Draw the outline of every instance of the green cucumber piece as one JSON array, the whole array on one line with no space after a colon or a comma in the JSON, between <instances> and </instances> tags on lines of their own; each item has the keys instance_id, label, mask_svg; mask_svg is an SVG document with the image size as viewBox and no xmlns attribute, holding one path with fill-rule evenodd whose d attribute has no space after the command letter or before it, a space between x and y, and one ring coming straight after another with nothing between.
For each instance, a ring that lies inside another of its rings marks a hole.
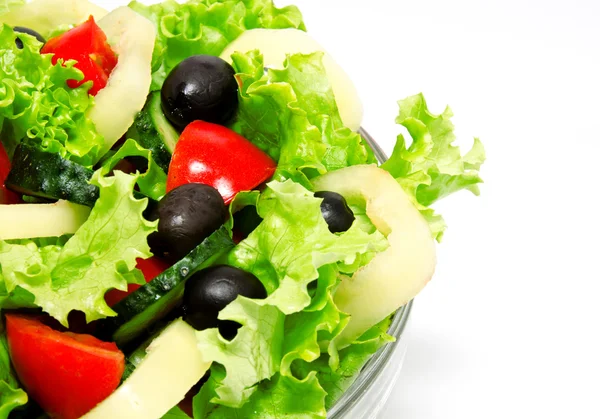
<instances>
[{"instance_id":1,"label":"green cucumber piece","mask_svg":"<svg viewBox=\"0 0 600 419\"><path fill-rule=\"evenodd\" d=\"M166 118L162 109L160 92L154 92L149 95L146 104L143 109L137 116L132 126L127 133L128 138L132 138L138 142L141 146L151 151L155 161L167 174L173 151L179 138L179 134Z\"/></svg>"},{"instance_id":2,"label":"green cucumber piece","mask_svg":"<svg viewBox=\"0 0 600 419\"><path fill-rule=\"evenodd\" d=\"M102 335L113 340L120 346L125 345L146 331L150 325L162 319L182 301L186 280L197 271L211 265L216 260L235 246L226 228L222 227L205 240L184 258L155 278L122 300L112 308L118 316L105 319L100 326Z\"/></svg>"},{"instance_id":3,"label":"green cucumber piece","mask_svg":"<svg viewBox=\"0 0 600 419\"><path fill-rule=\"evenodd\" d=\"M6 187L17 193L52 200L65 200L85 206L93 206L99 195L99 191L97 187L88 183L93 174L92 170L76 163L63 158L59 154L47 152L22 142L15 150L12 161L12 168L5 182Z\"/></svg>"}]
</instances>

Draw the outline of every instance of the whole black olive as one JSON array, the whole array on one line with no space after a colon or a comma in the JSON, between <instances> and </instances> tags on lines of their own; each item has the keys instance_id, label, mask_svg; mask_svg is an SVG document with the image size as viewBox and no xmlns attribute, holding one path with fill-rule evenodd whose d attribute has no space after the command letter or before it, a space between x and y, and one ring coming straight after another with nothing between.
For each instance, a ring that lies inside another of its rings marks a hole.
<instances>
[{"instance_id":1,"label":"whole black olive","mask_svg":"<svg viewBox=\"0 0 600 419\"><path fill-rule=\"evenodd\" d=\"M159 203L156 209L146 214L147 218L151 220L158 220L158 231L150 235L149 243L153 253L166 256L174 260L178 260L184 257L227 221L228 212L222 197L217 190L208 185L195 183L189 183L181 186L169 192Z\"/></svg>"},{"instance_id":2,"label":"whole black olive","mask_svg":"<svg viewBox=\"0 0 600 419\"><path fill-rule=\"evenodd\" d=\"M186 321L197 330L202 330L217 327L225 339L232 339L240 326L237 322L217 320L220 311L233 301L240 295L254 299L263 299L268 296L264 286L257 277L250 273L235 267L224 265L218 265L197 272L186 282L183 300Z\"/></svg>"},{"instance_id":3,"label":"whole black olive","mask_svg":"<svg viewBox=\"0 0 600 419\"><path fill-rule=\"evenodd\" d=\"M201 120L212 123L224 125L231 121L238 109L238 86L235 76L235 71L230 64L218 57L203 55L197 55L185 59L172 70L166 79L161 90L161 96L163 111L173 125L182 130L190 123L196 120Z\"/></svg>"},{"instance_id":4,"label":"whole black olive","mask_svg":"<svg viewBox=\"0 0 600 419\"><path fill-rule=\"evenodd\" d=\"M315 197L322 198L321 209L322 214L329 227L330 232L334 233L345 232L351 227L355 219L354 213L352 212L343 196L337 193L328 191L315 192Z\"/></svg>"},{"instance_id":5,"label":"whole black olive","mask_svg":"<svg viewBox=\"0 0 600 419\"><path fill-rule=\"evenodd\" d=\"M17 26L13 27L14 32L23 33L34 36L37 40L43 44L47 43L46 42L46 41L42 35L35 31L29 28ZM24 45L21 39L17 37L15 40L18 49L23 49Z\"/></svg>"}]
</instances>

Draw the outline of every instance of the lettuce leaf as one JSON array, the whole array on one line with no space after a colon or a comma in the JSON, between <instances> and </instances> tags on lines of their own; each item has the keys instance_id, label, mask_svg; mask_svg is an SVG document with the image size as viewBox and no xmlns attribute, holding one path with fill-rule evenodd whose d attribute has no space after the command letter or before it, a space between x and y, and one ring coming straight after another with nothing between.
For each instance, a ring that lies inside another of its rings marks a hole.
<instances>
[{"instance_id":1,"label":"lettuce leaf","mask_svg":"<svg viewBox=\"0 0 600 419\"><path fill-rule=\"evenodd\" d=\"M183 411L178 407L176 406L164 415L161 419L189 419L189 416Z\"/></svg>"},{"instance_id":2,"label":"lettuce leaf","mask_svg":"<svg viewBox=\"0 0 600 419\"><path fill-rule=\"evenodd\" d=\"M291 365L294 376L302 378L311 376L315 374L321 386L327 394L325 401L325 408L330 409L335 403L354 382L369 359L382 347L386 344L395 341L387 333L392 318L388 318L369 330L353 344L341 350L336 361L336 368L331 367L332 363L329 354L324 354L314 362L308 362L300 360Z\"/></svg>"},{"instance_id":3,"label":"lettuce leaf","mask_svg":"<svg viewBox=\"0 0 600 419\"><path fill-rule=\"evenodd\" d=\"M332 293L338 282L339 266L359 268L364 265L355 262L364 254L384 250L388 244L383 235L359 222L343 234L332 234L322 216L320 205L322 200L300 185L290 180L283 182L272 181L263 195L245 194L234 206L256 205L263 222L227 256L227 263L253 273L264 283L269 295L265 300L251 300L240 297L220 313L219 319L235 321L243 325L231 342L224 340L215 329L197 332L199 347L205 357L217 363L211 370L212 391L203 390L198 403L204 415L223 406L230 408L249 409L248 404L277 397L276 392L279 384L306 386L323 396L317 382L311 379L301 384L291 375L291 366L297 358L310 362L319 358L322 350L338 353L326 344L344 327L347 316L339 311L333 302ZM319 407L305 412L306 417L321 417L319 412L325 412L322 396ZM283 415L285 411L272 410L272 414ZM278 386L271 386L266 380L277 382ZM234 412L223 408L222 412Z\"/></svg>"},{"instance_id":4,"label":"lettuce leaf","mask_svg":"<svg viewBox=\"0 0 600 419\"><path fill-rule=\"evenodd\" d=\"M159 31L153 56L153 76L152 91L160 90L166 77L175 66L190 56L204 54L218 56L227 45L247 29L262 28L294 28L305 29L300 11L294 6L288 6L280 9L275 7L272 0L193 0L180 4L173 0L168 0L162 3L148 6L138 1L132 1L128 6L154 23Z\"/></svg>"},{"instance_id":5,"label":"lettuce leaf","mask_svg":"<svg viewBox=\"0 0 600 419\"><path fill-rule=\"evenodd\" d=\"M52 65L52 55L38 53L42 45L34 37L19 33L19 38L23 41L24 49L18 49L15 44L15 34L11 27L0 24L0 137L10 157L16 146L26 138L45 150L58 153L62 156L89 167L98 161L103 139L96 131L94 124L86 116L86 112L93 104L93 98L87 94L89 84L72 90L65 84L68 79L82 80L83 74L73 66L75 61L68 61L64 66L60 64Z\"/></svg>"},{"instance_id":6,"label":"lettuce leaf","mask_svg":"<svg viewBox=\"0 0 600 419\"><path fill-rule=\"evenodd\" d=\"M285 376L277 374L270 380L262 382L245 405L239 409L235 409L223 406L211 406L206 403L212 388L215 384L215 380L209 380L194 399L194 419L237 419L257 417L257 411L261 419L326 419L326 412L324 406L325 392L320 386L315 374L311 374L303 380L299 380L291 376Z\"/></svg>"},{"instance_id":7,"label":"lettuce leaf","mask_svg":"<svg viewBox=\"0 0 600 419\"><path fill-rule=\"evenodd\" d=\"M28 399L27 395L20 387L11 366L6 336L3 332L0 335L0 419L6 419L12 410L27 403Z\"/></svg>"},{"instance_id":8,"label":"lettuce leaf","mask_svg":"<svg viewBox=\"0 0 600 419\"><path fill-rule=\"evenodd\" d=\"M242 325L234 339L230 342L221 337L217 329L210 329L198 332L198 348L202 352L204 359L213 361L223 365L227 372L225 376L215 388L215 397L210 401L235 408L242 406L256 389L255 385L263 380L271 377L277 372L281 358L281 352L283 341L283 326L284 316L276 307L257 301L240 297L219 313L219 318L223 320L232 320Z\"/></svg>"},{"instance_id":9,"label":"lettuce leaf","mask_svg":"<svg viewBox=\"0 0 600 419\"><path fill-rule=\"evenodd\" d=\"M167 176L161 167L157 165L152 156L152 152L142 147L134 139L128 139L112 156L102 163L102 167L100 171L101 175L105 176L116 167L118 163L127 157L141 157L147 161L147 170L137 178L137 184L141 193L148 197L158 201L166 194L166 186Z\"/></svg>"},{"instance_id":10,"label":"lettuce leaf","mask_svg":"<svg viewBox=\"0 0 600 419\"><path fill-rule=\"evenodd\" d=\"M479 195L479 184L483 182L478 172L485 159L485 153L482 143L476 138L470 151L462 156L459 148L453 144L456 138L454 134L454 126L451 121L452 113L449 107L440 115L435 115L429 112L425 99L421 93L399 101L399 115L396 122L406 128L413 141L408 145L403 135L399 135L391 157L382 167L393 175L408 194L430 224L433 236L440 242L447 227L442 217L429 207L440 199L463 189Z\"/></svg>"},{"instance_id":11,"label":"lettuce leaf","mask_svg":"<svg viewBox=\"0 0 600 419\"><path fill-rule=\"evenodd\" d=\"M246 54L237 53L232 56L240 86L240 107L234 128L244 136L278 161L278 167L274 180L292 179L310 188L308 180L316 175L352 165L374 162L374 158L360 135L344 127L339 112L332 89L322 62L322 52L306 55L298 54L289 56L282 70L269 70L264 74L263 58L257 50Z\"/></svg>"},{"instance_id":12,"label":"lettuce leaf","mask_svg":"<svg viewBox=\"0 0 600 419\"><path fill-rule=\"evenodd\" d=\"M268 303L277 307L285 314L297 313L310 305L311 298L307 291L307 285L319 277L318 268L332 263L343 262L348 264L354 262L358 255L368 252L385 250L389 243L379 231L368 234L355 224L344 234L332 234L322 216L320 205L323 199L315 198L312 193L297 183L288 180L282 183L275 181L268 183L268 189L259 200L257 210L263 221L253 232L232 251L228 258L228 263L253 273L263 282L269 294Z\"/></svg>"},{"instance_id":13,"label":"lettuce leaf","mask_svg":"<svg viewBox=\"0 0 600 419\"><path fill-rule=\"evenodd\" d=\"M147 242L147 236L156 230L156 223L147 222L142 215L147 205L147 199L138 200L133 197L133 189L140 175L128 175L118 171L111 177L104 177L97 170L91 182L100 188L100 196L87 220L76 233L63 245L38 246L36 242L30 241L19 244L0 242L0 282L9 294L20 288L34 296L34 303L66 326L68 314L74 309L84 312L88 322L116 314L105 302L104 295L110 289L127 290L127 283L145 283L141 272L135 268L137 258L149 258L151 254Z\"/></svg>"}]
</instances>

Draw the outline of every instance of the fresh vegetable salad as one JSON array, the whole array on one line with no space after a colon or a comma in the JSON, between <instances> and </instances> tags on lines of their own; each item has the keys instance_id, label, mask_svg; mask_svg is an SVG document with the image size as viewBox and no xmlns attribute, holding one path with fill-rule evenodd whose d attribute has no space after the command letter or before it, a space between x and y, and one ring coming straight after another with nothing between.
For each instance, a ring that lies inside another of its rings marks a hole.
<instances>
[{"instance_id":1,"label":"fresh vegetable salad","mask_svg":"<svg viewBox=\"0 0 600 419\"><path fill-rule=\"evenodd\" d=\"M431 207L436 201L464 188L477 194L484 151L478 139L464 156L455 145L450 109L438 116L429 112L422 94L400 100L397 121L411 136L399 136L390 160L377 163L372 150L360 133L363 107L351 80L327 52L309 36L297 7L276 8L270 0L192 0L182 4L170 0L149 7L137 1L109 12L85 0L1 0L0 5L0 310L0 418L234 418L324 418L376 350L394 340L386 332L395 312L417 295L433 276L436 262L435 241L441 240L446 223Z\"/></svg>"}]
</instances>

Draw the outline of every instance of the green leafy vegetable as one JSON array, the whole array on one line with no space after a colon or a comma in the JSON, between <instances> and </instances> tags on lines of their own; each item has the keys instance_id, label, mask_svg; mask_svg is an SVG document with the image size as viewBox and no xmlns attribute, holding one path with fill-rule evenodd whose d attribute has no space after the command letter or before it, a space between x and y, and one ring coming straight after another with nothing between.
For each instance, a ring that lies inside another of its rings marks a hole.
<instances>
[{"instance_id":1,"label":"green leafy vegetable","mask_svg":"<svg viewBox=\"0 0 600 419\"><path fill-rule=\"evenodd\" d=\"M17 407L26 404L28 400L27 394L20 388L15 375L11 367L7 341L5 333L1 333L0 336L0 419L6 419L11 411Z\"/></svg>"},{"instance_id":2,"label":"green leafy vegetable","mask_svg":"<svg viewBox=\"0 0 600 419\"><path fill-rule=\"evenodd\" d=\"M152 152L142 147L134 139L128 139L119 149L119 150L103 163L101 171L102 176L106 175L122 160L127 157L143 157L147 162L148 167L146 171L138 177L137 183L142 194L155 200L160 200L166 193L166 185L167 177L163 170L158 166L152 157Z\"/></svg>"},{"instance_id":3,"label":"green leafy vegetable","mask_svg":"<svg viewBox=\"0 0 600 419\"><path fill-rule=\"evenodd\" d=\"M147 18L155 24L158 30L158 35L153 56L153 82L151 90L159 90L170 71L183 60L193 55L205 54L218 56L227 45L247 29L260 28L296 28L305 29L300 11L293 5L279 9L274 6L272 0L193 0L180 4L173 0L168 0L162 3L148 6L136 1L130 2L129 7Z\"/></svg>"},{"instance_id":4,"label":"green leafy vegetable","mask_svg":"<svg viewBox=\"0 0 600 419\"><path fill-rule=\"evenodd\" d=\"M85 313L87 322L115 314L104 301L104 294L111 289L127 290L127 283L145 283L141 272L135 268L137 258L147 258L151 256L146 237L156 229L156 223L150 223L143 218L142 214L147 205L147 200L138 200L133 197L133 190L139 175L128 175L116 170L113 177L103 177L99 171L94 174L91 182L100 188L100 196L86 222L63 246L56 245L38 246L33 240L20 245L0 241L0 284L3 283L8 294L19 288L29 292L35 299L35 304L58 320L64 325L68 325L67 316L73 310L79 310Z\"/></svg>"},{"instance_id":5,"label":"green leafy vegetable","mask_svg":"<svg viewBox=\"0 0 600 419\"><path fill-rule=\"evenodd\" d=\"M331 361L329 356L325 354L315 361L310 363L300 359L292 365L292 371L296 377L309 377L316 372L320 384L327 394L325 401L326 408L330 409L349 387L353 384L361 370L374 353L386 344L395 340L386 333L392 320L387 319L369 330L353 344L343 349L339 353L338 367L331 369Z\"/></svg>"},{"instance_id":6,"label":"green leafy vegetable","mask_svg":"<svg viewBox=\"0 0 600 419\"><path fill-rule=\"evenodd\" d=\"M163 419L189 419L189 416L178 407L175 407L172 409L161 418Z\"/></svg>"},{"instance_id":7,"label":"green leafy vegetable","mask_svg":"<svg viewBox=\"0 0 600 419\"><path fill-rule=\"evenodd\" d=\"M445 220L428 207L438 200L463 189L468 190L479 196L478 184L483 182L479 175L479 170L485 159L485 151L479 139L475 139L473 147L466 155L462 156L459 148L453 144L456 138L453 131L455 127L451 121L452 111L448 107L440 116L430 113L423 95L419 94L399 101L400 112L396 122L406 128L412 138L412 143L408 145L403 135L399 135L392 156L382 167L393 175L413 200L429 223L435 238L440 241L446 228Z\"/></svg>"},{"instance_id":8,"label":"green leafy vegetable","mask_svg":"<svg viewBox=\"0 0 600 419\"><path fill-rule=\"evenodd\" d=\"M64 66L59 63L53 66L51 55L40 55L41 44L34 37L23 34L19 35L24 45L23 49L17 49L15 42L15 32L7 25L0 25L0 137L10 157L20 141L27 139L45 150L57 153L89 167L99 159L99 151L104 139L96 132L94 124L86 117L86 112L93 104L93 98L87 94L89 84L75 89L69 88L65 82L70 79L82 80L83 74L73 66L75 61L70 61Z\"/></svg>"},{"instance_id":9,"label":"green leafy vegetable","mask_svg":"<svg viewBox=\"0 0 600 419\"><path fill-rule=\"evenodd\" d=\"M318 268L325 265L339 262L352 263L361 254L372 251L381 251L388 247L387 241L382 234L376 231L370 234L355 225L343 234L332 234L322 216L320 205L322 200L314 197L312 193L297 183L288 180L282 183L274 181L268 184L269 190L263 194L258 204L257 210L263 221L252 233L233 250L228 259L229 263L251 272L261 280L269 292L268 303L277 307L285 314L289 314L301 311L310 304L311 299L307 291L307 285L318 277Z\"/></svg>"},{"instance_id":10,"label":"green leafy vegetable","mask_svg":"<svg viewBox=\"0 0 600 419\"><path fill-rule=\"evenodd\" d=\"M217 362L225 367L227 374L215 388L216 397L211 402L218 403L232 407L240 407L251 395L256 390L254 386L262 380L270 378L278 370L281 357L281 351L283 340L283 325L284 315L275 307L257 301L240 297L219 313L219 318L235 321L242 325L236 337L230 342L222 338L216 328L198 332L198 346L205 360L209 360Z\"/></svg>"},{"instance_id":11,"label":"green leafy vegetable","mask_svg":"<svg viewBox=\"0 0 600 419\"><path fill-rule=\"evenodd\" d=\"M259 301L239 298L220 313L220 319L235 321L243 325L232 342L225 341L215 329L198 332L199 347L204 356L220 365L212 368L212 393L204 389L198 397L197 408L205 416L218 405L216 412L223 406L246 409L253 402L255 393L259 393L258 400L268 400L275 396L277 386L266 385L265 379L278 383L277 373L281 373L281 383L297 382L291 374L291 365L296 360L314 361L320 357L322 341L325 349L337 355L335 348L328 348L327 344L346 324L347 316L339 312L332 299L332 293L338 282L339 266L349 267L364 253L385 250L388 241L380 233L359 223L343 234L332 234L322 216L320 205L322 200L300 185L289 180L282 183L274 181L268 184L268 189L260 197L256 194L244 194L235 206L256 205L263 222L229 254L228 263L253 273L262 281L269 293L269 298ZM322 399L319 409L306 412L307 417L317 417L324 408ZM356 262L355 269L363 266ZM316 285L307 287L314 280Z\"/></svg>"},{"instance_id":12,"label":"green leafy vegetable","mask_svg":"<svg viewBox=\"0 0 600 419\"><path fill-rule=\"evenodd\" d=\"M206 404L203 392L210 391L211 380L194 400L194 418L223 419L245 419L255 417L263 419L326 419L326 412L324 406L325 392L320 386L315 374L311 374L302 381L290 376L285 376L277 374L271 380L261 383L246 404L238 409L221 406L211 409Z\"/></svg>"},{"instance_id":13,"label":"green leafy vegetable","mask_svg":"<svg viewBox=\"0 0 600 419\"><path fill-rule=\"evenodd\" d=\"M352 165L373 162L373 157L359 135L344 127L335 100L322 60L322 52L306 55L298 54L289 56L283 70L269 70L265 76L262 56L256 51L246 54L235 53L232 57L240 84L240 107L235 129L278 161L278 168L274 178L278 180L292 179L306 186L311 185L307 180L315 175Z\"/></svg>"}]
</instances>

